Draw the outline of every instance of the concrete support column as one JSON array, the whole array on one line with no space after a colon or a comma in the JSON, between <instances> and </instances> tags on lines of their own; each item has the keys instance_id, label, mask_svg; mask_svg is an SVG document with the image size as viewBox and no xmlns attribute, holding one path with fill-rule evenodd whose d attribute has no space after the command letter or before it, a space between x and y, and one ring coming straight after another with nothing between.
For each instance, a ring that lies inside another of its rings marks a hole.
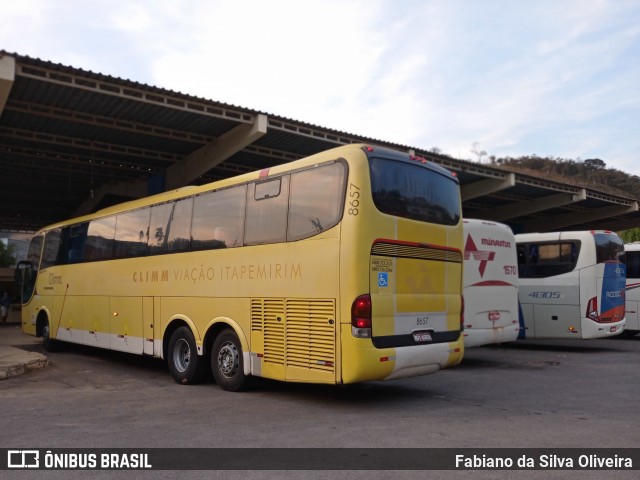
<instances>
[{"instance_id":1,"label":"concrete support column","mask_svg":"<svg viewBox=\"0 0 640 480\"><path fill-rule=\"evenodd\" d=\"M15 79L15 59L8 55L4 55L0 54L0 116L1 116L8 99L12 87Z\"/></svg>"}]
</instances>

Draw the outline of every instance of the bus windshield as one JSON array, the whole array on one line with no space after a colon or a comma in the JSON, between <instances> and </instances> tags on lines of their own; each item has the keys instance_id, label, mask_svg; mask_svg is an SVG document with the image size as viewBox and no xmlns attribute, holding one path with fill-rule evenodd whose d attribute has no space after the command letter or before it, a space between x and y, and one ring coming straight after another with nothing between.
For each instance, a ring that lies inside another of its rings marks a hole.
<instances>
[{"instance_id":1,"label":"bus windshield","mask_svg":"<svg viewBox=\"0 0 640 480\"><path fill-rule=\"evenodd\" d=\"M380 212L401 217L421 221L445 225L456 225L460 218L460 206L459 189L456 181L441 174L436 171L406 162L375 158L370 158L370 165L373 201Z\"/></svg>"},{"instance_id":2,"label":"bus windshield","mask_svg":"<svg viewBox=\"0 0 640 480\"><path fill-rule=\"evenodd\" d=\"M594 237L596 245L596 259L597 263L602 263L610 261L625 263L625 254L624 245L621 239L616 235L601 233L595 233Z\"/></svg>"}]
</instances>

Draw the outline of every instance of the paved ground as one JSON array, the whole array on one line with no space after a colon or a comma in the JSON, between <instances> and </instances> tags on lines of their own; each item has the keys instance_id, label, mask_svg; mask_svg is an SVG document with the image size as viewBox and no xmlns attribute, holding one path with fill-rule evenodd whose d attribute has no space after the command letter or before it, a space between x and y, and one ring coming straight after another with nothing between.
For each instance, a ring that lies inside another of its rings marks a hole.
<instances>
[{"instance_id":1,"label":"paved ground","mask_svg":"<svg viewBox=\"0 0 640 480\"><path fill-rule=\"evenodd\" d=\"M42 343L41 339L25 335L22 333L20 321L20 312L11 311L8 320L7 324L0 324L0 380L4 380L24 373L30 369L47 367L48 359L43 353L29 350L30 346L37 345Z\"/></svg>"},{"instance_id":2,"label":"paved ground","mask_svg":"<svg viewBox=\"0 0 640 480\"><path fill-rule=\"evenodd\" d=\"M0 382L0 448L74 448L251 447L314 448L475 448L479 447L566 448L638 448L640 444L640 415L637 408L640 395L640 338L585 341L525 341L508 345L469 349L461 366L432 375L390 382L371 382L346 388L261 381L248 393L228 393L211 384L184 387L173 382L165 365L158 360L72 345L56 353L45 353L39 339L23 335L16 321L10 326L0 326L0 354L18 349L48 357L49 365ZM637 473L621 471L577 471L367 472L253 472L212 471L180 473L181 478L258 479L329 479L340 478L376 480L427 478L431 479L554 478L588 479L637 478ZM175 478L176 472L161 471L136 474L105 472L64 472L66 478ZM59 478L55 472L0 472L2 478Z\"/></svg>"}]
</instances>

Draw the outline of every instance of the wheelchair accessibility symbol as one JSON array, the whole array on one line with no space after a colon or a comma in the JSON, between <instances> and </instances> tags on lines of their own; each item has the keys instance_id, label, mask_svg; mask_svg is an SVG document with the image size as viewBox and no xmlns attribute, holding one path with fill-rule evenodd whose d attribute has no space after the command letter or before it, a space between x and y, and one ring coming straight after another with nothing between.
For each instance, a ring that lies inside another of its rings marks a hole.
<instances>
[{"instance_id":1,"label":"wheelchair accessibility symbol","mask_svg":"<svg viewBox=\"0 0 640 480\"><path fill-rule=\"evenodd\" d=\"M388 273L386 272L379 272L378 275L378 286L381 287L388 287Z\"/></svg>"}]
</instances>

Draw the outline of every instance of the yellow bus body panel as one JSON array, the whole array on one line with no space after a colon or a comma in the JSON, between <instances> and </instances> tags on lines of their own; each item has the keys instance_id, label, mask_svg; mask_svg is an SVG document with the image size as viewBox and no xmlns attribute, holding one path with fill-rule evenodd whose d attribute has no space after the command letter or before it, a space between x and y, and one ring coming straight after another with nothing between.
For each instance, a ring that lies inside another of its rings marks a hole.
<instances>
[{"instance_id":1,"label":"yellow bus body panel","mask_svg":"<svg viewBox=\"0 0 640 480\"><path fill-rule=\"evenodd\" d=\"M462 262L394 257L374 252L376 242L409 242L462 251L462 224L448 226L428 224L381 214L371 199L368 159L359 144L324 152L290 164L269 169L268 178L334 161L344 162L347 173L344 206L340 221L333 227L298 241L54 266L40 270L32 299L23 306L23 332L35 335L38 316L43 314L50 322L51 338L94 346L162 357L169 333L178 322L190 326L200 354L206 354L208 334L227 324L236 331L242 344L246 373L278 380L321 383L347 383L398 378L427 373L459 363L462 357L462 336L452 342L385 348L375 347L371 338L354 338L351 325L351 306L357 295L370 294L374 303L373 336L406 334L406 319L422 312L439 313L444 321L442 328L452 332L460 329ZM134 209L259 179L259 171L209 185L186 188L131 202L47 228L55 229ZM378 273L387 273L388 285L381 287Z\"/></svg>"}]
</instances>

